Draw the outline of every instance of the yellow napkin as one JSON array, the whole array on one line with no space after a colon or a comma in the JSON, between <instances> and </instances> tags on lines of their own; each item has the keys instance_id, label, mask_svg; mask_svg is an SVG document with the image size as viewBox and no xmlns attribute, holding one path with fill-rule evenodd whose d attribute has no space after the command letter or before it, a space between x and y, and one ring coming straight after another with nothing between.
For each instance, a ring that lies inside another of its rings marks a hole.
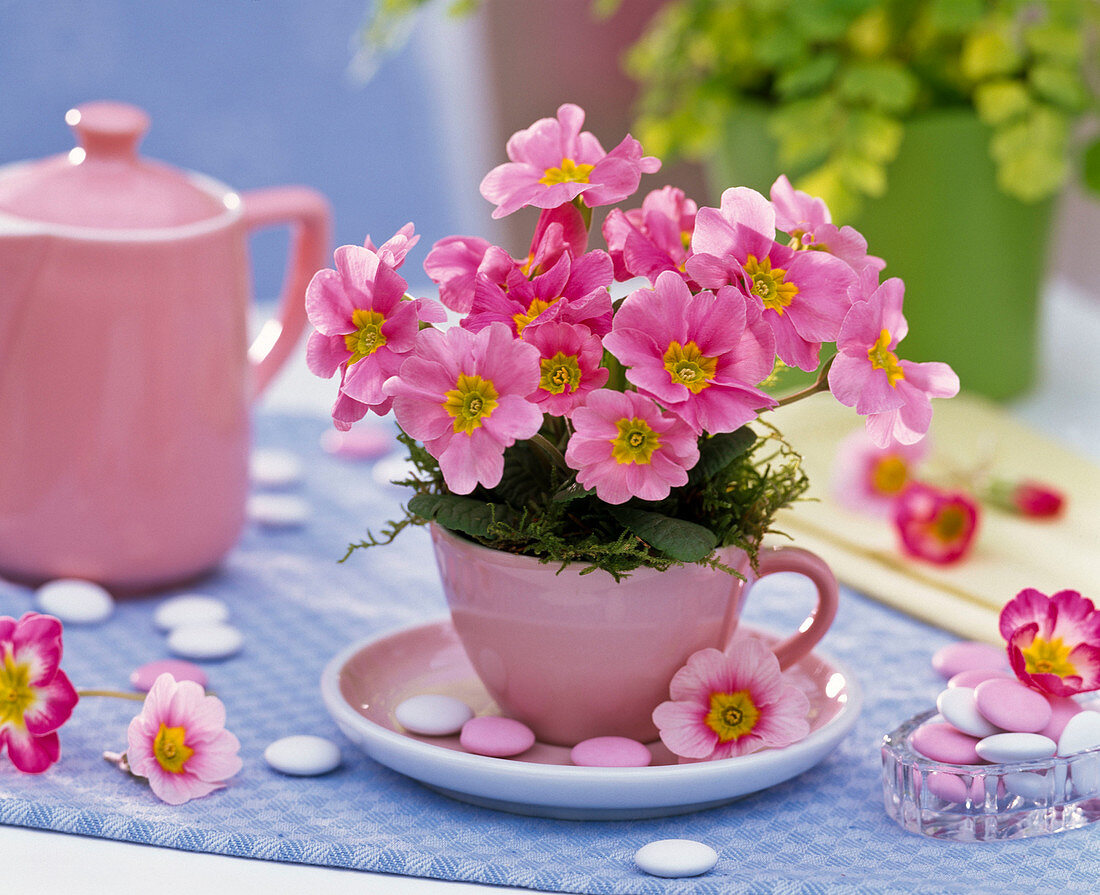
<instances>
[{"instance_id":1,"label":"yellow napkin","mask_svg":"<svg viewBox=\"0 0 1100 895\"><path fill-rule=\"evenodd\" d=\"M987 465L996 478L1033 478L1054 486L1067 495L1067 510L1056 521L1028 520L983 506L977 542L966 559L950 567L908 559L900 550L893 524L887 519L859 514L843 507L832 497L831 478L839 441L864 424L851 410L821 394L779 409L770 418L803 456L814 501L801 501L781 514L775 527L793 536L795 543L821 555L844 583L901 611L966 638L1001 643L996 621L1001 607L1026 586L1050 594L1062 589L1074 589L1100 602L1100 468L1009 417L1002 409L969 394L933 403L935 412L927 470L933 474Z\"/></svg>"}]
</instances>

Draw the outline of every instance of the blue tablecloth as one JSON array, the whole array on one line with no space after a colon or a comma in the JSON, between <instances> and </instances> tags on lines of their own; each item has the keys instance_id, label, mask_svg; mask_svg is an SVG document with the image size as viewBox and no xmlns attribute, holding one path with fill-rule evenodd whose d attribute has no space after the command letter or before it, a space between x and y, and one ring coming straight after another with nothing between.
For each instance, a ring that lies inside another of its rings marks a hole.
<instances>
[{"instance_id":1,"label":"blue tablecloth","mask_svg":"<svg viewBox=\"0 0 1100 895\"><path fill-rule=\"evenodd\" d=\"M138 703L86 698L62 732L62 761L41 777L23 776L0 758L0 822L220 854L569 892L600 893L820 892L829 893L989 891L1092 892L1100 875L1100 827L1043 838L996 844L947 844L903 832L883 811L879 771L880 735L931 704L940 686L929 666L930 655L950 637L848 591L822 649L856 669L866 694L865 711L854 730L830 759L790 782L714 810L671 818L626 822L572 822L520 817L455 802L373 762L344 740L320 703L318 680L327 659L353 641L444 615L445 609L425 531L405 532L393 546L362 552L338 566L345 544L393 515L403 492L374 480L370 465L330 457L318 445L327 422L313 418L267 415L257 422L258 445L293 449L305 460L306 479L298 491L314 508L310 524L298 530L268 531L252 526L218 574L194 588L227 600L247 642L241 654L207 666L212 686L227 705L229 727L241 739L244 768L225 790L176 808L162 804L143 786L102 761L103 749L124 750L126 726ZM103 625L67 628L63 666L79 688L126 688L130 669L168 653L151 617L160 597L127 601ZM309 731L341 742L345 763L336 773L320 778L288 778L266 767L261 752L275 738ZM718 849L720 862L708 875L686 881L645 877L631 863L634 851L651 840L673 837L698 839ZM759 584L744 617L752 624L784 631L798 623L811 601L798 580L781 576ZM34 606L29 589L0 582L0 614L18 616Z\"/></svg>"}]
</instances>

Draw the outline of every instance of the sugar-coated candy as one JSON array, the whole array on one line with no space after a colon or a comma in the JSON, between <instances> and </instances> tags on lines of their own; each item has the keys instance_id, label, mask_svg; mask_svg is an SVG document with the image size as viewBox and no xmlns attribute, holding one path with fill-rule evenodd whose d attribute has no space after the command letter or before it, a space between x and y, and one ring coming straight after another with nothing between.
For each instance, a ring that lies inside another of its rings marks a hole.
<instances>
[{"instance_id":1,"label":"sugar-coated candy","mask_svg":"<svg viewBox=\"0 0 1100 895\"><path fill-rule=\"evenodd\" d=\"M718 859L718 853L711 847L698 841L685 839L665 839L651 842L641 848L635 853L634 860L638 868L649 875L667 878L693 877L707 872L714 867Z\"/></svg>"},{"instance_id":2,"label":"sugar-coated candy","mask_svg":"<svg viewBox=\"0 0 1100 895\"><path fill-rule=\"evenodd\" d=\"M37 607L42 614L53 615L65 624L95 624L103 621L110 617L114 609L114 601L110 593L98 584L87 580L70 578L53 580L39 587L35 594Z\"/></svg>"},{"instance_id":3,"label":"sugar-coated candy","mask_svg":"<svg viewBox=\"0 0 1100 895\"><path fill-rule=\"evenodd\" d=\"M978 710L988 721L1005 731L1027 733L1036 733L1044 729L1051 720L1053 712L1050 704L1043 694L1014 680L991 679L980 683L975 689L975 697Z\"/></svg>"},{"instance_id":4,"label":"sugar-coated candy","mask_svg":"<svg viewBox=\"0 0 1100 895\"><path fill-rule=\"evenodd\" d=\"M467 704L456 698L439 694L423 694L408 698L397 705L394 711L396 720L409 731L416 734L431 736L445 736L458 733L466 722L473 718L474 712Z\"/></svg>"},{"instance_id":5,"label":"sugar-coated candy","mask_svg":"<svg viewBox=\"0 0 1100 895\"><path fill-rule=\"evenodd\" d=\"M463 725L460 735L460 744L467 750L477 754L494 757L509 757L523 753L535 744L535 736L529 727L516 720L497 716L474 717Z\"/></svg>"},{"instance_id":6,"label":"sugar-coated candy","mask_svg":"<svg viewBox=\"0 0 1100 895\"><path fill-rule=\"evenodd\" d=\"M268 765L281 773L294 776L316 776L328 773L339 766L341 759L339 747L333 742L320 736L310 735L291 735L275 741L268 745L264 752L264 758Z\"/></svg>"}]
</instances>

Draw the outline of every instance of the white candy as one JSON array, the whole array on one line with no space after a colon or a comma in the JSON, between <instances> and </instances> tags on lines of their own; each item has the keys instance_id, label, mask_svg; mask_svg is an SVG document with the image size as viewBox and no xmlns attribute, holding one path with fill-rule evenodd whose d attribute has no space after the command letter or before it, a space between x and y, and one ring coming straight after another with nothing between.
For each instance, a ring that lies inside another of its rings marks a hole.
<instances>
[{"instance_id":1,"label":"white candy","mask_svg":"<svg viewBox=\"0 0 1100 895\"><path fill-rule=\"evenodd\" d=\"M1049 785L1047 777L1043 773L1029 772L1015 772L1004 774L1002 778L1006 789L1013 794L1034 801L1038 801L1046 798L1049 792Z\"/></svg>"},{"instance_id":2,"label":"white candy","mask_svg":"<svg viewBox=\"0 0 1100 895\"><path fill-rule=\"evenodd\" d=\"M974 689L967 687L956 687L943 690L939 695L936 702L937 708L945 720L961 732L977 737L986 737L1001 732L1000 728L986 720L977 709Z\"/></svg>"},{"instance_id":3,"label":"white candy","mask_svg":"<svg viewBox=\"0 0 1100 895\"><path fill-rule=\"evenodd\" d=\"M430 736L444 736L458 733L467 721L474 717L474 713L470 707L458 699L443 695L425 694L412 697L401 702L395 709L394 713L397 721L410 732Z\"/></svg>"},{"instance_id":4,"label":"white candy","mask_svg":"<svg viewBox=\"0 0 1100 895\"><path fill-rule=\"evenodd\" d=\"M1068 756L1100 747L1100 713L1093 711L1082 711L1070 718L1058 740L1057 750L1058 756Z\"/></svg>"},{"instance_id":5,"label":"white candy","mask_svg":"<svg viewBox=\"0 0 1100 895\"><path fill-rule=\"evenodd\" d=\"M298 456L288 451L272 449L257 449L252 452L250 460L250 477L255 484L261 487L280 488L299 483L302 473L302 465Z\"/></svg>"},{"instance_id":6,"label":"white candy","mask_svg":"<svg viewBox=\"0 0 1100 895\"><path fill-rule=\"evenodd\" d=\"M205 623L212 624L226 621L229 617L229 609L224 602L213 597L195 594L178 596L166 600L159 605L154 614L154 623L159 630L168 631L183 625Z\"/></svg>"},{"instance_id":7,"label":"white candy","mask_svg":"<svg viewBox=\"0 0 1100 895\"><path fill-rule=\"evenodd\" d=\"M36 592L37 607L42 613L55 616L64 623L75 624L92 624L104 621L113 613L114 601L109 592L99 585L82 579L57 579L41 586Z\"/></svg>"},{"instance_id":8,"label":"white candy","mask_svg":"<svg viewBox=\"0 0 1100 895\"><path fill-rule=\"evenodd\" d=\"M249 498L247 508L249 518L259 525L270 528L289 528L300 527L309 519L310 507L303 499L293 496L274 494L255 494Z\"/></svg>"},{"instance_id":9,"label":"white candy","mask_svg":"<svg viewBox=\"0 0 1100 895\"><path fill-rule=\"evenodd\" d=\"M1073 761L1069 767L1075 795L1079 797L1100 795L1100 757L1090 756Z\"/></svg>"},{"instance_id":10,"label":"white candy","mask_svg":"<svg viewBox=\"0 0 1100 895\"><path fill-rule=\"evenodd\" d=\"M639 869L650 875L668 878L675 878L697 876L711 870L718 860L718 854L713 848L698 841L683 839L666 839L651 842L641 848L635 853L634 860Z\"/></svg>"},{"instance_id":11,"label":"white candy","mask_svg":"<svg viewBox=\"0 0 1100 895\"><path fill-rule=\"evenodd\" d=\"M282 738L272 743L265 749L264 756L266 762L274 769L285 774L297 776L316 776L330 772L339 766L341 759L339 747L331 741L321 737L312 735L295 735Z\"/></svg>"},{"instance_id":12,"label":"white candy","mask_svg":"<svg viewBox=\"0 0 1100 895\"><path fill-rule=\"evenodd\" d=\"M167 637L167 644L170 651L179 656L190 659L219 659L226 658L238 652L243 644L243 635L238 629L223 623L214 624L190 624L174 628Z\"/></svg>"},{"instance_id":13,"label":"white candy","mask_svg":"<svg viewBox=\"0 0 1100 895\"><path fill-rule=\"evenodd\" d=\"M1054 756L1057 750L1057 744L1048 737L1034 733L1008 732L989 736L977 742L975 749L980 757L992 763L1006 763L1050 758Z\"/></svg>"}]
</instances>

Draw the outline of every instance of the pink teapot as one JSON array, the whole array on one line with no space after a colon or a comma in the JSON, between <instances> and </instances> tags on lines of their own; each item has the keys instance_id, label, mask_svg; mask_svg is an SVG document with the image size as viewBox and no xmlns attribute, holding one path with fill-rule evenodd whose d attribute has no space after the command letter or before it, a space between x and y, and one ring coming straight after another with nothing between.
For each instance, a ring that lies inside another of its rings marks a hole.
<instances>
[{"instance_id":1,"label":"pink teapot","mask_svg":"<svg viewBox=\"0 0 1100 895\"><path fill-rule=\"evenodd\" d=\"M95 101L66 113L81 145L64 155L0 168L0 576L31 583L59 577L89 578L117 591L144 591L184 581L214 568L235 543L243 526L248 488L249 407L293 349L305 323L303 294L311 274L328 263L331 223L327 200L311 189L287 187L238 194L215 180L138 157L137 146L150 122L144 111L119 103ZM251 291L246 239L252 229L280 224L293 227L292 256L278 315L267 322L250 349L245 335Z\"/></svg>"}]
</instances>

